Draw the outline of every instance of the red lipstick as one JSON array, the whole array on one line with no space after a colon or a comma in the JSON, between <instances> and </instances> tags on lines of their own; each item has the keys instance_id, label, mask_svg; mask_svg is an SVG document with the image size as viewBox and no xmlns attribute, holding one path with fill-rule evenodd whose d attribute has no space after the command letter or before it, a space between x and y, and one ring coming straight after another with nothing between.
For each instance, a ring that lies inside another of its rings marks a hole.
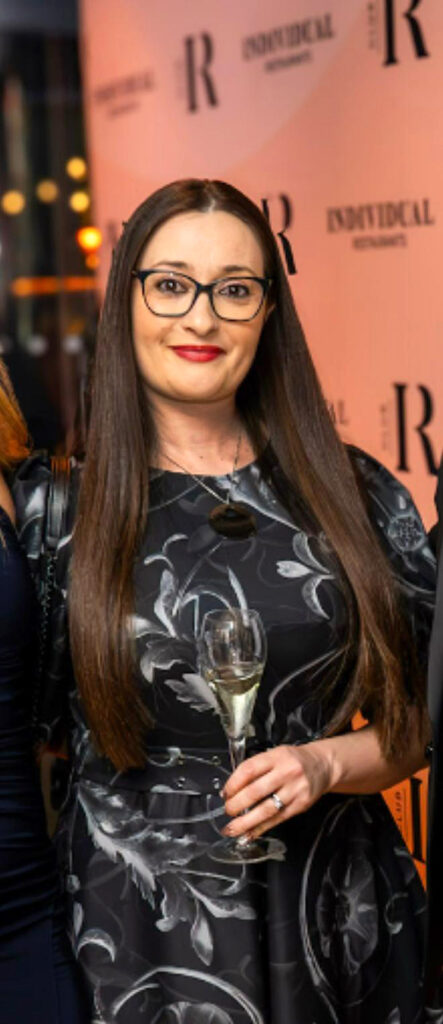
<instances>
[{"instance_id":1,"label":"red lipstick","mask_svg":"<svg viewBox=\"0 0 443 1024\"><path fill-rule=\"evenodd\" d=\"M199 345L197 346L191 345L185 346L171 346L176 354L182 358L190 361L199 362L205 362L210 361L218 357L223 351L220 347L211 345Z\"/></svg>"}]
</instances>

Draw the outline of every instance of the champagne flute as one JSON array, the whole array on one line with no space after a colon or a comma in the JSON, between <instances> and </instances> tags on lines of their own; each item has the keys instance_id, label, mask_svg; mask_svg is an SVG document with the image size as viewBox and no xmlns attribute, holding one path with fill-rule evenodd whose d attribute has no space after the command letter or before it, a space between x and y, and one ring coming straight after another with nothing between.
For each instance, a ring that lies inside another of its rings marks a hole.
<instances>
[{"instance_id":1,"label":"champagne flute","mask_svg":"<svg viewBox=\"0 0 443 1024\"><path fill-rule=\"evenodd\" d=\"M266 659L267 649L266 633L258 611L246 609L229 608L209 612L204 616L198 643L200 671L215 698L222 725L227 737L233 771L245 758L247 736ZM224 863L239 862L255 862L270 859L283 859L287 848L281 841L270 838L261 838L253 840L226 838L214 844L211 853L213 859Z\"/></svg>"}]
</instances>

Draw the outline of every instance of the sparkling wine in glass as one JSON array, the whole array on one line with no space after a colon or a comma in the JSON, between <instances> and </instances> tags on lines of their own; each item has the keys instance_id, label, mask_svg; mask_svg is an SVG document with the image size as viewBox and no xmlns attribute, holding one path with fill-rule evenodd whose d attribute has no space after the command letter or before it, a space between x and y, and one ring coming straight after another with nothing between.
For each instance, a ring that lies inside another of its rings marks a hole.
<instances>
[{"instance_id":1,"label":"sparkling wine in glass","mask_svg":"<svg viewBox=\"0 0 443 1024\"><path fill-rule=\"evenodd\" d=\"M259 612L247 609L230 608L209 612L204 616L198 645L200 670L215 698L222 725L227 737L233 771L244 760L246 749L246 742L267 654L266 634ZM240 839L226 838L214 844L211 855L215 860L227 863L234 862L253 862L271 859L284 859L285 845L280 841L269 837L252 840Z\"/></svg>"}]
</instances>

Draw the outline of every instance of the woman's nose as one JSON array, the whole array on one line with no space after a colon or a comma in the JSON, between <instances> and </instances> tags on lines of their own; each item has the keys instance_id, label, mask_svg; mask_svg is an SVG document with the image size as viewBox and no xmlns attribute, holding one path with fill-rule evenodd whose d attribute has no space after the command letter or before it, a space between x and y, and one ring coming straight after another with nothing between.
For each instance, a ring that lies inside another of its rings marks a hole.
<instances>
[{"instance_id":1,"label":"woman's nose","mask_svg":"<svg viewBox=\"0 0 443 1024\"><path fill-rule=\"evenodd\" d=\"M205 293L200 293L189 312L183 318L187 326L199 333L207 333L217 325L217 317L211 305L209 294Z\"/></svg>"}]
</instances>

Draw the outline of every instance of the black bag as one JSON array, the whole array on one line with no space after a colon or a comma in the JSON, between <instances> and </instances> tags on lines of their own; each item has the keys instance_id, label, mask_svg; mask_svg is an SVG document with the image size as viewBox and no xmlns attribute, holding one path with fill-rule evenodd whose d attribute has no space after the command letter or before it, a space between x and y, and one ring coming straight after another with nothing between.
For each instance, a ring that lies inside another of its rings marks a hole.
<instances>
[{"instance_id":1,"label":"black bag","mask_svg":"<svg viewBox=\"0 0 443 1024\"><path fill-rule=\"evenodd\" d=\"M33 685L32 724L35 743L56 747L62 739L69 682L67 678L68 629L67 622L66 597L70 534L72 530L73 506L71 498L75 460L60 456L51 458L42 452L25 460L17 470L12 483L12 490L16 511L18 536L27 556L37 596L39 609L37 661Z\"/></svg>"}]
</instances>

